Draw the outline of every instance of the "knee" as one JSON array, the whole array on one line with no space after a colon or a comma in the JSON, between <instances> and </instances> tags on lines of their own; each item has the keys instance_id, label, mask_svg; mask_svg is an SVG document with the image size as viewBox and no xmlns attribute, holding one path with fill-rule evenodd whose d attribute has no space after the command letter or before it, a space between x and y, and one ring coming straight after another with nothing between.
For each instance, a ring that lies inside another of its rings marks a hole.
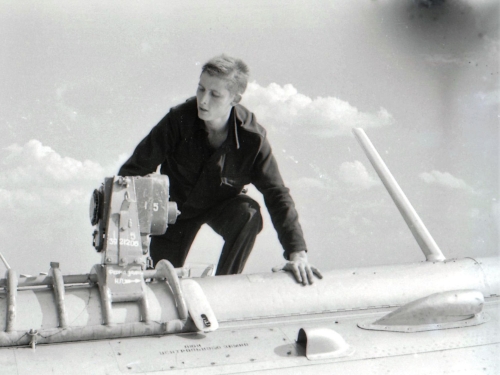
<instances>
[{"instance_id":1,"label":"knee","mask_svg":"<svg viewBox=\"0 0 500 375\"><path fill-rule=\"evenodd\" d=\"M260 211L260 206L258 202L257 202L253 199L245 195L241 195L236 198L238 209L243 212L248 212L252 214L253 215L261 216Z\"/></svg>"},{"instance_id":2,"label":"knee","mask_svg":"<svg viewBox=\"0 0 500 375\"><path fill-rule=\"evenodd\" d=\"M260 205L253 199L245 195L242 195L235 198L235 203L236 209L240 217L245 219L248 224L247 225L251 223L253 226L257 227L259 231L262 229L262 223L263 221L260 209Z\"/></svg>"}]
</instances>

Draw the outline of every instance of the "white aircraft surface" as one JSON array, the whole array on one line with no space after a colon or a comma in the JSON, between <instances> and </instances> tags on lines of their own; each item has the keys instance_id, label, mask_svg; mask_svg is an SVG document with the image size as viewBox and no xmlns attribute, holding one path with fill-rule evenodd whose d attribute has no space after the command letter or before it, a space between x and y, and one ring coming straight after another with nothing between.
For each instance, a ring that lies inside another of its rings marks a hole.
<instances>
[{"instance_id":1,"label":"white aircraft surface","mask_svg":"<svg viewBox=\"0 0 500 375\"><path fill-rule=\"evenodd\" d=\"M5 322L0 333L0 375L52 374L227 374L244 373L273 374L500 374L500 263L498 258L464 259L446 259L363 131L356 128L355 134L423 251L426 260L419 263L331 270L311 286L305 287L295 282L292 275L285 272L211 277L209 269L200 277L190 277L189 269L175 269L164 260L153 270L146 270L144 251L146 234L162 230L175 219L175 206L168 202L162 179L110 178L94 196L90 216L96 226L95 247L103 254L103 261L86 275L62 275L57 263L53 263L49 273L33 277L18 277L13 269L8 269L5 279L0 280L0 321ZM153 193L141 198L141 182Z\"/></svg>"}]
</instances>

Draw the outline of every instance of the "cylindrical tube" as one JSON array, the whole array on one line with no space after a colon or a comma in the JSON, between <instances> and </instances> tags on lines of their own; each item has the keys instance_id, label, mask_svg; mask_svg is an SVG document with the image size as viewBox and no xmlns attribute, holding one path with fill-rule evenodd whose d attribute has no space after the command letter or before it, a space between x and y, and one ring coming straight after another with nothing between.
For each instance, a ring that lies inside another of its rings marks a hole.
<instances>
[{"instance_id":1,"label":"cylindrical tube","mask_svg":"<svg viewBox=\"0 0 500 375\"><path fill-rule=\"evenodd\" d=\"M6 273L6 279L7 285L6 289L7 293L6 318L6 332L13 332L16 319L16 312L17 290L17 283L18 279L15 270L8 269Z\"/></svg>"},{"instance_id":2,"label":"cylindrical tube","mask_svg":"<svg viewBox=\"0 0 500 375\"><path fill-rule=\"evenodd\" d=\"M443 261L445 258L440 249L427 229L424 224L384 162L369 139L364 131L356 127L353 131L371 163L385 186L416 240L424 254L427 261Z\"/></svg>"},{"instance_id":3,"label":"cylindrical tube","mask_svg":"<svg viewBox=\"0 0 500 375\"><path fill-rule=\"evenodd\" d=\"M58 263L53 262L51 265L51 271L53 282L53 286L56 304L59 321L59 327L63 328L67 328L67 317L64 300L65 293L65 289L63 277Z\"/></svg>"},{"instance_id":4,"label":"cylindrical tube","mask_svg":"<svg viewBox=\"0 0 500 375\"><path fill-rule=\"evenodd\" d=\"M500 295L500 274L497 258L469 259L458 260L348 269L325 272L323 279L306 288L296 282L289 272L221 276L196 279L219 323L228 323L234 321L275 318L282 316L329 313L354 310L398 306L435 293L460 289L472 289L481 292L485 298ZM78 285L66 287L65 298L68 317L68 329L58 328L58 318L55 312L53 293L49 288L39 288L19 290L16 311L17 316L12 331L0 334L0 346L23 345L23 341L17 342L12 338L23 336L32 329L39 332L38 342L43 343L42 338L57 333L52 342L83 340L95 338L124 337L196 330L193 326L183 320L183 312L178 311L172 290L161 280L146 284L151 324L140 322L140 310L137 302L122 302L114 304L113 326L102 326L101 296L96 285ZM7 298L0 298L0 320L5 317ZM167 329L152 328L154 322L165 322ZM111 337L105 332L112 332ZM66 337L64 331L70 332Z\"/></svg>"}]
</instances>

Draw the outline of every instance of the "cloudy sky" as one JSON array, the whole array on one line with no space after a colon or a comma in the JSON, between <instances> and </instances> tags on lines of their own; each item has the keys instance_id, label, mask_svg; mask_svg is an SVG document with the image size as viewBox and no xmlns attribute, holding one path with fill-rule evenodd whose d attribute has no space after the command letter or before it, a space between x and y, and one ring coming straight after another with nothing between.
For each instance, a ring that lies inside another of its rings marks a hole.
<instances>
[{"instance_id":1,"label":"cloudy sky","mask_svg":"<svg viewBox=\"0 0 500 375\"><path fill-rule=\"evenodd\" d=\"M156 0L99 1L25 0L0 2L0 127L0 233L2 254L20 274L47 271L50 261L59 261L64 273L85 273L100 259L91 246L92 228L87 217L90 194L107 176L113 176L141 139L165 114L169 108L194 95L202 63L223 52L245 59L251 70L251 81L243 101L266 129L285 180L297 204L312 262L326 269L418 261L425 259L352 135L352 127L364 128L447 258L499 254L499 51L499 2L492 0L426 1L410 0L321 1L184 1L175 3ZM266 272L284 260L274 231L267 216L265 225L244 272ZM187 261L215 263L223 241L206 227L200 233ZM254 188L249 194L261 200Z\"/></svg>"}]
</instances>

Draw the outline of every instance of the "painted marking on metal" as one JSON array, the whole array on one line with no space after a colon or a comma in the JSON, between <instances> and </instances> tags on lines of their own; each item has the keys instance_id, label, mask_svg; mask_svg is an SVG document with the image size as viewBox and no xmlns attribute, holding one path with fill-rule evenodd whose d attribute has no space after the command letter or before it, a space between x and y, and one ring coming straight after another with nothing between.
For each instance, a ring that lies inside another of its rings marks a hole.
<instances>
[{"instance_id":1,"label":"painted marking on metal","mask_svg":"<svg viewBox=\"0 0 500 375\"><path fill-rule=\"evenodd\" d=\"M158 371L195 369L203 367L222 366L255 362L259 363L289 356L286 352L292 352L296 355L295 345L294 341L287 338L279 328L267 329L257 329L220 332L216 331L207 335L201 334L186 334L170 335L166 337L161 337L156 340L145 340L139 339L133 343L127 340L112 340L111 345L115 353L115 357L121 370L128 373L141 373ZM138 351L136 347L148 347L148 352Z\"/></svg>"}]
</instances>

